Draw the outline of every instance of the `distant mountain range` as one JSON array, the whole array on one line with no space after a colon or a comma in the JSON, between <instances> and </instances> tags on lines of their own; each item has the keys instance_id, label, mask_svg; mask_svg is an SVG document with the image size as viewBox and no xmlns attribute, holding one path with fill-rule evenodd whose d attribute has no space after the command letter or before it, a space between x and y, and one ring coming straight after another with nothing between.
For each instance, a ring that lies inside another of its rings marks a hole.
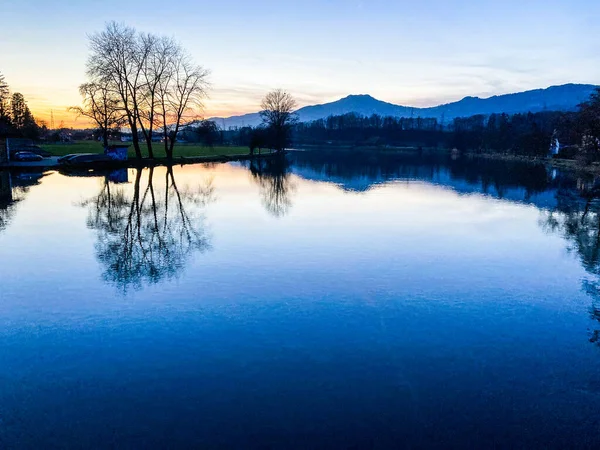
<instances>
[{"instance_id":1,"label":"distant mountain range","mask_svg":"<svg viewBox=\"0 0 600 450\"><path fill-rule=\"evenodd\" d=\"M509 114L544 111L542 110L563 111L574 110L579 104L587 100L597 86L586 84L568 84L527 91L518 93L494 96L489 98L466 97L459 101L428 108L420 108L397 105L378 100L369 95L352 95L331 103L304 107L298 110L297 114L300 121L306 122L324 118L333 115L352 113L367 116L374 114L385 116L435 118L446 123L457 117L466 117L479 114L505 113ZM219 126L226 129L231 127L254 126L261 124L261 118L259 112L226 118L210 118Z\"/></svg>"}]
</instances>

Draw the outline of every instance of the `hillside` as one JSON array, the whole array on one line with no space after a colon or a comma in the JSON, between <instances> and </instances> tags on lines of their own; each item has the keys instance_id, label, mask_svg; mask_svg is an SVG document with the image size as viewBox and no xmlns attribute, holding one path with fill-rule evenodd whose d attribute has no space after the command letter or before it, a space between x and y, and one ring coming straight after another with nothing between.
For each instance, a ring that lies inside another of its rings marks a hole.
<instances>
[{"instance_id":1,"label":"hillside","mask_svg":"<svg viewBox=\"0 0 600 450\"><path fill-rule=\"evenodd\" d=\"M480 114L503 113L512 114L516 113L537 112L544 110L567 111L576 109L577 105L587 100L597 86L586 84L567 84L517 93L493 96L488 98L466 97L459 101L428 108L420 108L398 105L378 100L369 95L351 95L334 102L318 105L304 107L298 110L297 114L300 121L312 121L330 116L351 113L368 116L375 114L383 116L410 117L431 117L447 123L457 117L464 117ZM262 121L258 112L244 115L227 118L212 118L219 126L223 128L259 125Z\"/></svg>"}]
</instances>

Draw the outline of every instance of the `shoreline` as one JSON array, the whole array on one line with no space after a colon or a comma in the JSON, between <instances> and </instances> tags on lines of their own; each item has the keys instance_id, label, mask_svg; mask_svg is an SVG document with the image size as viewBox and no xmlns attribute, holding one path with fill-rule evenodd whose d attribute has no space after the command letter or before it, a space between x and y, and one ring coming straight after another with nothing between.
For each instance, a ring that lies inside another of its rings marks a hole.
<instances>
[{"instance_id":1,"label":"shoreline","mask_svg":"<svg viewBox=\"0 0 600 450\"><path fill-rule=\"evenodd\" d=\"M0 171L5 170L35 171L56 170L115 170L127 168L141 168L165 166L184 165L210 163L222 163L253 160L254 159L264 159L278 156L281 154L275 153L251 154L202 156L192 157L157 158L129 159L125 161L103 162L94 162L78 164L59 164L55 156L51 161L27 162L12 162L0 164Z\"/></svg>"},{"instance_id":2,"label":"shoreline","mask_svg":"<svg viewBox=\"0 0 600 450\"><path fill-rule=\"evenodd\" d=\"M562 159L546 157L531 157L520 155L514 155L490 152L478 153L471 151L466 151L457 153L458 158L484 159L491 160L520 162L532 164L542 164L553 168L578 172L583 172L589 174L600 175L600 162L587 165L582 165L575 160L571 159ZM366 153L371 152L382 155L389 154L405 154L440 155L453 156L453 150L445 148L423 147L391 147L353 146L332 146L322 147L308 145L295 148L301 151L316 151L320 149L333 152L360 153Z\"/></svg>"},{"instance_id":3,"label":"shoreline","mask_svg":"<svg viewBox=\"0 0 600 450\"><path fill-rule=\"evenodd\" d=\"M140 168L194 164L235 162L269 158L284 155L289 152L300 151L319 152L359 153L369 155L385 155L396 154L453 156L453 150L428 147L421 148L415 147L329 146L325 147L313 146L299 146L287 150L282 154L274 153L221 155L199 156L181 156L170 159L166 158L157 158L129 159L125 161L103 162L94 162L79 164L61 164L57 162L58 157L53 157L37 162L11 162L0 164L0 171L8 170L29 171L62 170L66 171L73 170L115 170L127 168ZM456 158L463 158L520 162L532 164L542 164L548 167L565 170L596 175L600 175L600 163L594 163L587 165L581 165L576 160L541 157L533 157L496 153L479 153L468 151L456 154Z\"/></svg>"},{"instance_id":4,"label":"shoreline","mask_svg":"<svg viewBox=\"0 0 600 450\"><path fill-rule=\"evenodd\" d=\"M483 159L503 161L523 162L533 164L542 164L553 168L578 172L584 172L590 174L600 175L600 163L592 163L588 165L581 165L576 160L568 159L548 158L520 156L521 155L512 155L489 153L480 153L466 152L461 154L461 156L476 159Z\"/></svg>"}]
</instances>

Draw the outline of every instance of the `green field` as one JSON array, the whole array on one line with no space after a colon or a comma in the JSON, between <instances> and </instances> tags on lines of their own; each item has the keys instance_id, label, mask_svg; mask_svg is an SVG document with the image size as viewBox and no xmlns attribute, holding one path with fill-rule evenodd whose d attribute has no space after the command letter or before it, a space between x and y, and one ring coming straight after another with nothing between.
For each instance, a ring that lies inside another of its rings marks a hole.
<instances>
[{"instance_id":1,"label":"green field","mask_svg":"<svg viewBox=\"0 0 600 450\"><path fill-rule=\"evenodd\" d=\"M204 146L191 144L180 144L175 146L174 151L174 157L218 156L223 155L229 156L234 155L244 155L249 153L248 147L226 146L216 146L212 148ZM78 142L62 144L45 144L40 147L56 156L63 156L68 154L81 153L103 153L103 146L98 142L92 141L78 141ZM164 159L165 155L164 146L160 143L156 143L153 147L155 157ZM129 158L135 158L135 152L132 145L129 142ZM141 145L143 156L147 157L147 151L145 145ZM114 143L118 145L123 143Z\"/></svg>"}]
</instances>

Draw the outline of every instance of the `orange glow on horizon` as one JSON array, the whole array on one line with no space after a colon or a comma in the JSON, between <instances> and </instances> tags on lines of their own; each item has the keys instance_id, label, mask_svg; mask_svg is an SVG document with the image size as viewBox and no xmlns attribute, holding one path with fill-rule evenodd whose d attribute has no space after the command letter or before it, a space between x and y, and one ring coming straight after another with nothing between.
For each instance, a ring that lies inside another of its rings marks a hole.
<instances>
[{"instance_id":1,"label":"orange glow on horizon","mask_svg":"<svg viewBox=\"0 0 600 450\"><path fill-rule=\"evenodd\" d=\"M76 113L70 111L67 105L52 102L49 98L40 98L35 95L30 95L28 100L27 92L23 94L32 113L38 123L43 121L49 129L54 121L54 129L60 128L62 123L63 127L68 128L79 129L94 128L95 124L91 120L84 117L77 117ZM195 115L204 118L221 117L225 118L240 115L257 112L259 106L250 104L244 106L238 105L223 104L223 102L208 100L204 111ZM72 104L77 107L77 101Z\"/></svg>"},{"instance_id":2,"label":"orange glow on horizon","mask_svg":"<svg viewBox=\"0 0 600 450\"><path fill-rule=\"evenodd\" d=\"M34 117L39 124L42 120L49 129L53 120L55 129L61 128L61 122L64 128L80 129L95 128L94 122L84 117L77 117L75 113L71 112L66 108L47 109L47 107L37 109L34 104L29 104L31 110ZM198 115L203 118L222 117L226 118L228 117L257 112L257 110L248 108L247 110L235 109L236 110L220 109L208 109L202 114Z\"/></svg>"}]
</instances>

